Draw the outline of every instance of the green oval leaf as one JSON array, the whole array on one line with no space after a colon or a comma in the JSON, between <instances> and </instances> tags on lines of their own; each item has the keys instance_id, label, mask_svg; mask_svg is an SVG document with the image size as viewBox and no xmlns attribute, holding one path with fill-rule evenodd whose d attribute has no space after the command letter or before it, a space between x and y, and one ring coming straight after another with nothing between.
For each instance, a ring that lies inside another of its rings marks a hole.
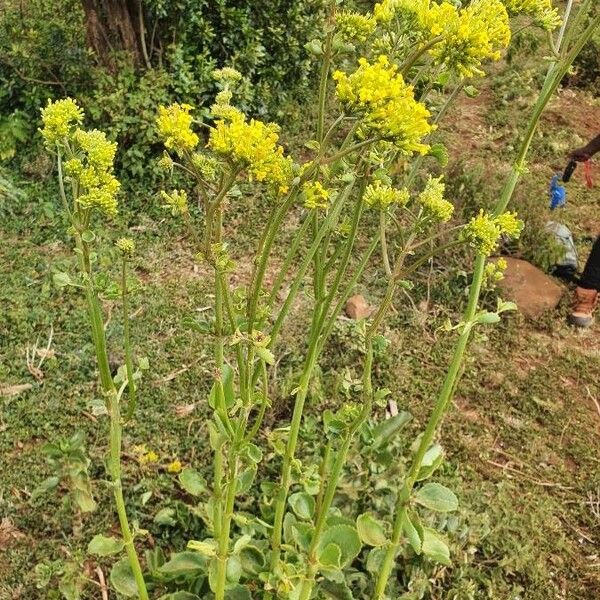
<instances>
[{"instance_id":1,"label":"green oval leaf","mask_svg":"<svg viewBox=\"0 0 600 600\"><path fill-rule=\"evenodd\" d=\"M373 448L378 448L387 444L395 434L399 431L410 421L411 417L410 413L403 411L383 421L373 428Z\"/></svg>"},{"instance_id":2,"label":"green oval leaf","mask_svg":"<svg viewBox=\"0 0 600 600\"><path fill-rule=\"evenodd\" d=\"M175 513L175 509L166 507L158 511L154 518L154 522L159 525L169 526L173 526L176 524L176 520L174 518Z\"/></svg>"},{"instance_id":3,"label":"green oval leaf","mask_svg":"<svg viewBox=\"0 0 600 600\"><path fill-rule=\"evenodd\" d=\"M349 564L360 552L362 545L358 534L355 528L348 525L335 525L325 530L321 537L318 548L319 555L329 544L336 544L340 548L342 553L341 558L341 566L343 567Z\"/></svg>"},{"instance_id":4,"label":"green oval leaf","mask_svg":"<svg viewBox=\"0 0 600 600\"><path fill-rule=\"evenodd\" d=\"M326 545L318 555L318 559L320 564L326 567L333 568L341 568L341 561L342 553L340 548L336 543L331 543Z\"/></svg>"},{"instance_id":5,"label":"green oval leaf","mask_svg":"<svg viewBox=\"0 0 600 600\"><path fill-rule=\"evenodd\" d=\"M388 541L383 527L380 522L368 513L364 513L357 518L356 522L358 534L363 543L370 546L377 547L385 545Z\"/></svg>"},{"instance_id":6,"label":"green oval leaf","mask_svg":"<svg viewBox=\"0 0 600 600\"><path fill-rule=\"evenodd\" d=\"M421 554L422 550L423 528L419 520L417 515L407 514L403 524L403 530L412 548L417 555Z\"/></svg>"},{"instance_id":7,"label":"green oval leaf","mask_svg":"<svg viewBox=\"0 0 600 600\"><path fill-rule=\"evenodd\" d=\"M191 540L187 542L187 548L208 557L216 556L217 552L217 542L213 539L208 539L203 541Z\"/></svg>"},{"instance_id":8,"label":"green oval leaf","mask_svg":"<svg viewBox=\"0 0 600 600\"><path fill-rule=\"evenodd\" d=\"M96 236L93 231L89 230L86 230L82 232L81 236L82 240L86 242L87 243L92 243L96 238Z\"/></svg>"},{"instance_id":9,"label":"green oval leaf","mask_svg":"<svg viewBox=\"0 0 600 600\"><path fill-rule=\"evenodd\" d=\"M176 576L183 575L192 575L207 571L207 560L201 553L190 551L185 551L178 553L172 554L169 561L165 563L158 569L161 574Z\"/></svg>"},{"instance_id":10,"label":"green oval leaf","mask_svg":"<svg viewBox=\"0 0 600 600\"><path fill-rule=\"evenodd\" d=\"M447 565L451 565L450 556L450 552L446 543L435 530L428 528L424 528L423 533L423 538L422 551L424 555L433 560L442 564Z\"/></svg>"},{"instance_id":11,"label":"green oval leaf","mask_svg":"<svg viewBox=\"0 0 600 600\"><path fill-rule=\"evenodd\" d=\"M124 558L117 562L113 567L110 574L110 581L115 590L120 594L126 597L134 597L138 595L138 590L137 585L127 558Z\"/></svg>"},{"instance_id":12,"label":"green oval leaf","mask_svg":"<svg viewBox=\"0 0 600 600\"><path fill-rule=\"evenodd\" d=\"M418 490L414 497L415 501L428 509L439 512L449 512L458 509L458 500L455 494L450 490L444 486L438 483L428 483Z\"/></svg>"},{"instance_id":13,"label":"green oval leaf","mask_svg":"<svg viewBox=\"0 0 600 600\"><path fill-rule=\"evenodd\" d=\"M204 479L194 468L186 467L181 472L178 478L181 486L185 491L194 496L199 496L206 491L206 483Z\"/></svg>"},{"instance_id":14,"label":"green oval leaf","mask_svg":"<svg viewBox=\"0 0 600 600\"><path fill-rule=\"evenodd\" d=\"M123 549L124 545L123 540L98 534L99 535L94 536L88 545L87 552L91 554L103 557L118 553Z\"/></svg>"},{"instance_id":15,"label":"green oval leaf","mask_svg":"<svg viewBox=\"0 0 600 600\"><path fill-rule=\"evenodd\" d=\"M305 520L309 520L313 517L315 509L315 501L313 497L304 492L297 492L289 496L288 501L292 509L298 518Z\"/></svg>"},{"instance_id":16,"label":"green oval leaf","mask_svg":"<svg viewBox=\"0 0 600 600\"><path fill-rule=\"evenodd\" d=\"M242 567L245 572L252 575L256 575L264 569L266 562L265 556L259 548L250 545L242 548L239 552L239 556Z\"/></svg>"}]
</instances>

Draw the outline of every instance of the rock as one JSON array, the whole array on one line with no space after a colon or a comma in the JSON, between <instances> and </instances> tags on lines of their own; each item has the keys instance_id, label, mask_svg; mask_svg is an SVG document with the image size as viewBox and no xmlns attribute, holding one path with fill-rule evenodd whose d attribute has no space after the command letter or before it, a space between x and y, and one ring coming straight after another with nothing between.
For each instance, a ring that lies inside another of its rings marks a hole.
<instances>
[{"instance_id":1,"label":"rock","mask_svg":"<svg viewBox=\"0 0 600 600\"><path fill-rule=\"evenodd\" d=\"M503 299L515 302L523 315L531 319L539 318L545 311L555 309L563 295L563 288L552 278L536 267L526 261L506 256L507 268L503 279L498 285L503 293Z\"/></svg>"},{"instance_id":2,"label":"rock","mask_svg":"<svg viewBox=\"0 0 600 600\"><path fill-rule=\"evenodd\" d=\"M358 320L366 318L371 315L371 308L363 296L359 294L351 297L346 301L345 311L346 315L352 319Z\"/></svg>"}]
</instances>

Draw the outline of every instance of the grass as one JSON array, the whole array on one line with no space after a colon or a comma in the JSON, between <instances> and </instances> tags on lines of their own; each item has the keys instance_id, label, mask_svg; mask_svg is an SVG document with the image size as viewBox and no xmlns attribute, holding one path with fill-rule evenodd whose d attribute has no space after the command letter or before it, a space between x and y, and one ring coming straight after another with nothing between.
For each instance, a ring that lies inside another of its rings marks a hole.
<instances>
[{"instance_id":1,"label":"grass","mask_svg":"<svg viewBox=\"0 0 600 600\"><path fill-rule=\"evenodd\" d=\"M564 323L568 302L536 323L515 315L499 326L478 332L455 402L440 439L448 457L440 476L462 500L460 514L444 524L453 544L454 566L438 568L408 556L402 578L411 584L403 599L580 599L600 596L600 563L598 555L600 472L597 455L600 419L592 399L600 396L600 367L597 329L576 333ZM50 472L39 451L46 442L83 431L90 459L94 493L102 506L110 506L103 465L106 422L92 411L95 375L81 297L52 286L52 271L67 269L71 259L49 195L40 182L21 185L28 195L2 204L11 208L0 235L0 289L0 470L0 599L58 598L55 578L42 589L34 565L56 561L55 569L73 563L88 580L83 598L100 598L95 564L84 552L93 534L117 532L116 515L103 510L75 519L63 489L30 501L31 492ZM144 291L133 300L133 332L137 356L149 356L153 374L142 383L138 419L126 428L124 440L127 500L132 517L149 532L142 545L182 548L187 539L203 537L203 523L184 506L191 503L166 467L175 458L205 471L209 465L203 415L212 376L207 344L180 325L183 317L200 313L209 303L205 269L192 261L179 234L151 207L147 213L125 214L122 226L134 228L139 250L136 272ZM450 354L454 334L443 330L445 319L456 320L466 284L466 256L454 253L422 272L411 299L399 295L387 329L391 344L375 373L376 384L388 387L400 407L414 414L414 422L398 448L406 449L426 419ZM515 74L511 69L497 74L494 87L486 85L476 99L462 101L446 142L453 151L448 185L465 215L491 199L507 170L511 153L496 150L515 134L529 81L521 72L519 106L511 108ZM561 166L572 138L563 132L573 130L582 139L593 134L591 125L564 107L585 105L592 116L600 114L584 95L560 95L543 121L527 176L523 179L515 202L530 228L517 252L543 265L547 244L541 231L546 215L546 187L553 169ZM352 395L358 352L354 322L341 319L313 385L307 429L309 441L319 435L317 416L326 403L335 404ZM583 254L596 225L593 198L577 178L569 188L570 201L559 218L572 227ZM243 226L266 209L244 197L243 208L230 206L227 229L235 236L234 258L239 264L239 285L248 277L246 256L257 235ZM307 316L300 303L280 348L279 375L288 391L294 387L303 350L298 332ZM26 365L27 346L44 346L52 328L52 346L36 378ZM380 272L375 267L358 289L373 303L382 293ZM282 393L268 421L273 427L288 417L289 401ZM158 453L158 463L141 465L136 447L142 444ZM362 502L351 471L340 494ZM117 312L109 312L108 333L114 336L121 326ZM171 524L156 523L155 516L164 508L172 509ZM466 130L477 132L466 149L462 143ZM119 350L112 347L114 363L119 364ZM99 563L107 574L110 562ZM110 265L110 255L99 257Z\"/></svg>"}]
</instances>

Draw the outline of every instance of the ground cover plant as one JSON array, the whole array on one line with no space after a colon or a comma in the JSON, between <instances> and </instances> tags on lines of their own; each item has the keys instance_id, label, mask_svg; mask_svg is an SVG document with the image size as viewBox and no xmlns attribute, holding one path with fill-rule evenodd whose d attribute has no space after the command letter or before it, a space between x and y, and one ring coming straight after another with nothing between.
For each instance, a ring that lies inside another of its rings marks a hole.
<instances>
[{"instance_id":1,"label":"ground cover plant","mask_svg":"<svg viewBox=\"0 0 600 600\"><path fill-rule=\"evenodd\" d=\"M79 272L57 274L56 284L84 290L102 387L97 416L106 413L110 423L110 457L106 461L122 529L122 536L97 535L90 543L88 551L101 557L126 551L128 556L113 568L111 583L121 594L148 597L146 589L168 597L384 597L393 563L398 562L398 575L387 593L393 598L401 592L402 558L423 555L442 564L449 562L449 549L437 530L445 527L433 514L454 512L457 497L447 487L427 481L443 463L436 430L454 392L466 345L474 327L497 321L510 304L499 304L496 310L479 310L478 298L484 274L493 277L485 259L503 234L515 235L521 227L512 213L505 213L541 111L594 24L590 24L576 44L565 46L544 86L515 167L494 213L479 213L466 226L443 228L454 207L444 198L441 177L426 175L422 180L416 169L445 161L443 147L427 144L433 123L465 85L459 75L474 77L480 58L497 56L494 44L478 47L479 52L454 53L452 34L463 19L481 27L487 10L498 10L498 23L508 23L499 3L477 4L461 13L446 6L449 33L399 45L407 37L406 21L388 20L398 9L393 3L376 8L375 17L331 11L325 44L313 43L315 54L323 60L315 138L306 144L311 154L297 165L279 148L276 127L250 119L234 106L238 73L226 68L215 74L222 89L212 110L213 125L193 125L192 106L173 105L159 109L157 125L169 152L161 162L165 168L185 171L194 184L185 189L165 189L161 202L186 227L191 253L207 273L213 272L214 317L184 319L204 345L213 344L215 369L208 403L213 412L208 428L215 472L207 479L188 467L178 476L185 491L200 499L190 513L201 520L202 538L188 541L188 551L165 555L158 547L146 555L142 574L121 491L120 460L121 414L127 396L126 420L135 414L143 359L136 366L130 342L127 265L133 259L135 244L125 237L117 241L122 271L116 286L102 271L102 232L94 219L116 212L118 183L111 172L116 148L99 132L82 129L83 115L74 101L49 103L44 114L44 138L57 156L64 209L76 244ZM447 248L472 245L479 255L463 320L454 327L460 337L431 418L412 448L406 448L406 471L396 472L400 455L396 435L410 417L405 412L384 420L387 391L372 385L372 369L385 360L387 343L378 328L387 320L394 292L410 287L414 271ZM350 401L332 407L318 424L321 439L308 438L300 460L304 404L329 335L333 334L342 307L371 260L386 285L383 301L355 332L362 376L349 388ZM247 284L232 290L232 281L239 281L224 232L232 203L246 201L248 193L238 180L258 181L268 200L269 214ZM301 376L292 391L296 400L289 424L285 419L263 428L271 403L285 395L276 377L278 338L296 301L306 301L313 318L306 331ZM367 455L365 490L398 476L381 501L358 514L334 501L353 452ZM94 508L89 499L88 462L77 437L47 453L59 465L66 464L74 500L82 512ZM124 364L113 378L100 299L121 298ZM263 283L282 223L301 205L301 219L268 288ZM417 97L433 97L431 112L416 97L404 80L414 73ZM433 35L427 24L430 13L404 15ZM327 84L333 68L337 100L328 101ZM348 34L364 43L358 64ZM493 29L499 46L507 42L507 29ZM433 61L424 70L420 62L431 49ZM359 231L370 240L359 249ZM47 482L47 487L58 485L60 477ZM384 57L380 43L390 44ZM402 168L400 179L390 167Z\"/></svg>"}]
</instances>

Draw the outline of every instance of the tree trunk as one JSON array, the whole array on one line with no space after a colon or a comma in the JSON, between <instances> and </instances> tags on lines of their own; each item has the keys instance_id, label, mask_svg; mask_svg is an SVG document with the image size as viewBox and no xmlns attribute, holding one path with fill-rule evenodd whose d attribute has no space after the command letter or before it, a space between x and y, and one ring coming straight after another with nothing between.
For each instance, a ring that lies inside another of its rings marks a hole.
<instances>
[{"instance_id":1,"label":"tree trunk","mask_svg":"<svg viewBox=\"0 0 600 600\"><path fill-rule=\"evenodd\" d=\"M81 0L85 15L86 35L88 45L93 51L100 62L110 68L115 67L111 55L113 51L125 51L130 57L134 64L140 65L144 56L143 22L139 22L142 14L141 0Z\"/></svg>"}]
</instances>

